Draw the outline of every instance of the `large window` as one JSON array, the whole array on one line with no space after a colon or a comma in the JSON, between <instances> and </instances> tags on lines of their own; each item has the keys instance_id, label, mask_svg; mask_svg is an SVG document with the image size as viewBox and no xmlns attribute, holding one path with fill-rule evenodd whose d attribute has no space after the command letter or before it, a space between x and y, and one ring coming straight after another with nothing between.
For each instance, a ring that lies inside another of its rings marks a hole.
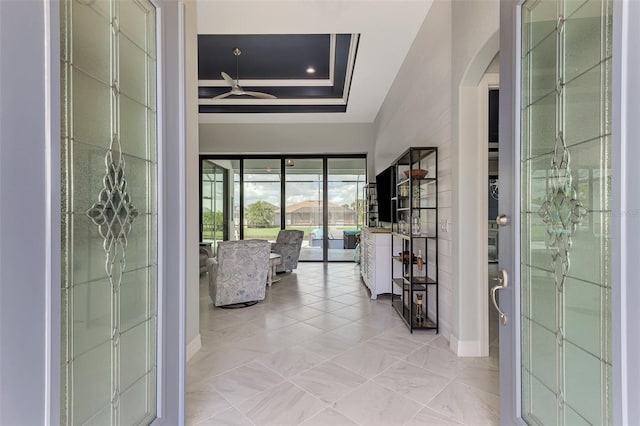
<instances>
[{"instance_id":1,"label":"large window","mask_svg":"<svg viewBox=\"0 0 640 426\"><path fill-rule=\"evenodd\" d=\"M281 186L281 163L280 159L266 159L248 159L243 161L243 197L244 205L243 210L244 214L243 221L243 239L266 239L274 242L281 227L280 218Z\"/></svg>"},{"instance_id":2,"label":"large window","mask_svg":"<svg viewBox=\"0 0 640 426\"><path fill-rule=\"evenodd\" d=\"M300 255L300 261L352 261L356 244L356 237L364 223L362 192L366 179L366 159L364 155L342 156L296 156L202 156L203 174L207 162L225 166L229 179L233 178L233 191L224 196L226 203L217 203L216 206L224 206L225 211L221 216L232 218L224 223L225 239L249 239L256 238L274 241L280 229L296 229L304 231L305 235ZM203 198L206 196L203 176Z\"/></svg>"}]
</instances>

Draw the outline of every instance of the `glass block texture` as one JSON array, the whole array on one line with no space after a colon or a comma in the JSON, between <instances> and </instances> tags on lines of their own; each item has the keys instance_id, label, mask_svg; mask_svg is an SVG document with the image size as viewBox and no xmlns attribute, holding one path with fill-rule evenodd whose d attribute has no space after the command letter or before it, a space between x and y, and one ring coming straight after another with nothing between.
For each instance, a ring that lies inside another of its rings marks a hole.
<instances>
[{"instance_id":1,"label":"glass block texture","mask_svg":"<svg viewBox=\"0 0 640 426\"><path fill-rule=\"evenodd\" d=\"M62 248L61 425L87 424L112 425L149 424L156 418L158 243L156 101L156 10L149 0L63 0L61 4L61 126Z\"/></svg>"},{"instance_id":2,"label":"glass block texture","mask_svg":"<svg viewBox=\"0 0 640 426\"><path fill-rule=\"evenodd\" d=\"M611 0L527 0L522 7L521 86L521 281L522 418L529 424L562 425L585 424L611 424L611 326L610 231L611 127L610 123L611 97L610 89L612 5Z\"/></svg>"}]
</instances>

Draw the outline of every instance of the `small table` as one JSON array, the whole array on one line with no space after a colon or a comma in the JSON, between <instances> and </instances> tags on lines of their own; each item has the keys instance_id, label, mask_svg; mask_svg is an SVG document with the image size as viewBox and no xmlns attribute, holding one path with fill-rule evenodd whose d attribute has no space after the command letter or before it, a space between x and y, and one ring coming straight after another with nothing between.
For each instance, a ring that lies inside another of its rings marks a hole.
<instances>
[{"instance_id":1,"label":"small table","mask_svg":"<svg viewBox=\"0 0 640 426\"><path fill-rule=\"evenodd\" d=\"M276 282L280 280L280 278L275 278L274 280L274 276L276 276L276 266L281 264L281 255L280 255L276 253L270 253L269 263L268 282L268 286L270 287L274 281L275 282Z\"/></svg>"}]
</instances>

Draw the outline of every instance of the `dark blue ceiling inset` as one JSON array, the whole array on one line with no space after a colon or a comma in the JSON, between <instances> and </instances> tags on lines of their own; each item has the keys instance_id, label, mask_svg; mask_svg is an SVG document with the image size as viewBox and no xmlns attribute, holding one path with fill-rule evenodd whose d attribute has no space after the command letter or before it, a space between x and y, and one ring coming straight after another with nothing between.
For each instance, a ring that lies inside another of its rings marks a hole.
<instances>
[{"instance_id":1,"label":"dark blue ceiling inset","mask_svg":"<svg viewBox=\"0 0 640 426\"><path fill-rule=\"evenodd\" d=\"M236 58L232 51L237 47L242 52L239 58L239 79L244 80L329 79L329 62L331 47L329 34L306 34L302 35L198 35L198 66L199 80L213 80L220 79L220 73L225 72L236 79ZM316 71L313 75L305 72L309 66L313 66Z\"/></svg>"},{"instance_id":2,"label":"dark blue ceiling inset","mask_svg":"<svg viewBox=\"0 0 640 426\"><path fill-rule=\"evenodd\" d=\"M346 112L349 87L357 50L358 35L346 34L314 34L270 35L198 35L198 64L200 113L218 113L319 112ZM221 77L221 71L235 79L239 78L239 83L244 90L267 93L276 96L278 100L268 100L246 96L232 95L220 100L213 100L214 97L229 92L231 88ZM232 52L237 46L241 51L238 69L236 69L236 57ZM314 74L307 71L308 67L315 68Z\"/></svg>"}]
</instances>

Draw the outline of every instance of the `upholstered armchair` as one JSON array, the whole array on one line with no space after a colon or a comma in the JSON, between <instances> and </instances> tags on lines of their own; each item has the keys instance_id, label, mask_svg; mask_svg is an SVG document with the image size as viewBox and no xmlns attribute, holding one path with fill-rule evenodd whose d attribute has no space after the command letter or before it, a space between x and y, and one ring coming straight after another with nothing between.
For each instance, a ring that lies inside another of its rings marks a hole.
<instances>
[{"instance_id":1,"label":"upholstered armchair","mask_svg":"<svg viewBox=\"0 0 640 426\"><path fill-rule=\"evenodd\" d=\"M200 275L201 275L206 272L207 272L207 261L209 258L209 253L205 248L201 247L199 249L199 257Z\"/></svg>"},{"instance_id":2,"label":"upholstered armchair","mask_svg":"<svg viewBox=\"0 0 640 426\"><path fill-rule=\"evenodd\" d=\"M269 267L270 245L268 241L260 240L241 240L239 241L223 241L218 244L217 256L207 260L209 280L209 294L215 306L221 306L241 304L248 306L265 298L265 289Z\"/></svg>"},{"instance_id":3,"label":"upholstered armchair","mask_svg":"<svg viewBox=\"0 0 640 426\"><path fill-rule=\"evenodd\" d=\"M279 272L290 271L297 268L304 232L299 230L280 230L276 242L271 245L271 251L281 255L281 263L276 267L276 271Z\"/></svg>"}]
</instances>

